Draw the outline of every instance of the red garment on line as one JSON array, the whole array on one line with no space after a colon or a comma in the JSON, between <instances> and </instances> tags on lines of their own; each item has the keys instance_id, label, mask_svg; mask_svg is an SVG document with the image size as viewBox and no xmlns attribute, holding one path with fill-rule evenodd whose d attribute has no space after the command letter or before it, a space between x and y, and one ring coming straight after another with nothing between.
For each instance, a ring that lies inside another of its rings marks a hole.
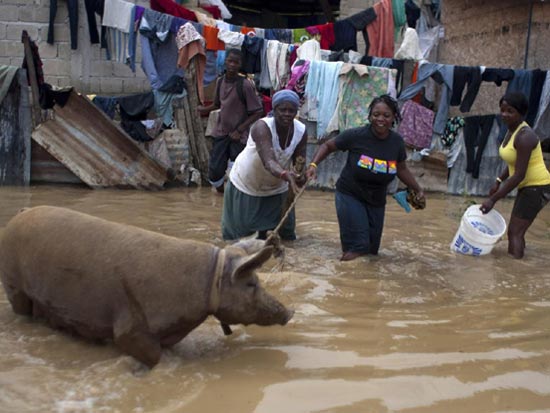
<instances>
[{"instance_id":1,"label":"red garment on line","mask_svg":"<svg viewBox=\"0 0 550 413\"><path fill-rule=\"evenodd\" d=\"M178 17L188 20L196 22L198 21L195 13L192 11L184 7L179 5L172 0L150 0L150 6L152 10Z\"/></svg>"}]
</instances>

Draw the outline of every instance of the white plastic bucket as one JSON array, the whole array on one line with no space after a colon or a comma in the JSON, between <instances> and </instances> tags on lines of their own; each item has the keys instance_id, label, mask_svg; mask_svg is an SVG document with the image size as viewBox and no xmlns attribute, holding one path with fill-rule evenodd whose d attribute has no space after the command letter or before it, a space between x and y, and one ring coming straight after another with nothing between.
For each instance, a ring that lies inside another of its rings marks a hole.
<instances>
[{"instance_id":1,"label":"white plastic bucket","mask_svg":"<svg viewBox=\"0 0 550 413\"><path fill-rule=\"evenodd\" d=\"M466 255L478 256L490 253L495 244L499 241L506 231L506 222L500 213L494 209L485 214L480 211L480 205L471 205L464 213L460 225L450 246L451 251L457 252Z\"/></svg>"}]
</instances>

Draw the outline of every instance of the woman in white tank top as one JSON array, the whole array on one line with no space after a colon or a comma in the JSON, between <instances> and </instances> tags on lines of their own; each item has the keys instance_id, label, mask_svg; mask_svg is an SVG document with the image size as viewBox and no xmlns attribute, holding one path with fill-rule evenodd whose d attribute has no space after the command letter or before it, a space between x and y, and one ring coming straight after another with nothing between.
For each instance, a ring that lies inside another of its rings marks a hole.
<instances>
[{"instance_id":1,"label":"woman in white tank top","mask_svg":"<svg viewBox=\"0 0 550 413\"><path fill-rule=\"evenodd\" d=\"M299 176L292 170L293 162L300 156L305 159L307 140L306 129L303 123L295 119L299 106L299 97L294 91L282 90L273 95L273 117L266 117L257 121L251 129L246 147L236 159L229 176L229 182L224 194L224 204L222 216L222 234L224 239L231 240L251 235L258 231L259 238L265 238L267 231L275 228L285 211L282 211L289 187L295 192L305 183L305 176ZM295 220L293 212L279 232L282 239L295 239Z\"/></svg>"}]
</instances>

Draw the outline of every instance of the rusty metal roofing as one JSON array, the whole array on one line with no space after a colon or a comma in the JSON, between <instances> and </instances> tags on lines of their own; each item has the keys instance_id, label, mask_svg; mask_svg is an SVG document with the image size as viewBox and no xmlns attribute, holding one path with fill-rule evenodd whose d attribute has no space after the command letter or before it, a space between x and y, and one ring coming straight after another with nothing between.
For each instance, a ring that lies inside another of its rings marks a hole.
<instances>
[{"instance_id":1,"label":"rusty metal roofing","mask_svg":"<svg viewBox=\"0 0 550 413\"><path fill-rule=\"evenodd\" d=\"M69 99L63 107L56 105L53 111L53 117L40 124L32 133L33 139L90 187L95 188L116 187L120 188L161 189L167 180L167 169L155 160L87 98L72 91Z\"/></svg>"}]
</instances>

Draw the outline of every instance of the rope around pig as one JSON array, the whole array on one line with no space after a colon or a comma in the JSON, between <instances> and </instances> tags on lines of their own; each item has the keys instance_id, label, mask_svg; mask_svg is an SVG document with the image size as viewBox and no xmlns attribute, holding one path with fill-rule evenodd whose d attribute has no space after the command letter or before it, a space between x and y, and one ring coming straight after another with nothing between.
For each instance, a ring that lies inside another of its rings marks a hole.
<instances>
[{"instance_id":1,"label":"rope around pig","mask_svg":"<svg viewBox=\"0 0 550 413\"><path fill-rule=\"evenodd\" d=\"M298 199L302 196L305 191L309 179L307 179L303 186L296 195L278 224L275 228L266 239L266 245L273 245L277 249L281 250L281 255L280 268L277 270L281 272L284 264L284 250L280 246L280 242L275 241L276 238L278 238L278 233L287 218L297 203Z\"/></svg>"}]
</instances>

